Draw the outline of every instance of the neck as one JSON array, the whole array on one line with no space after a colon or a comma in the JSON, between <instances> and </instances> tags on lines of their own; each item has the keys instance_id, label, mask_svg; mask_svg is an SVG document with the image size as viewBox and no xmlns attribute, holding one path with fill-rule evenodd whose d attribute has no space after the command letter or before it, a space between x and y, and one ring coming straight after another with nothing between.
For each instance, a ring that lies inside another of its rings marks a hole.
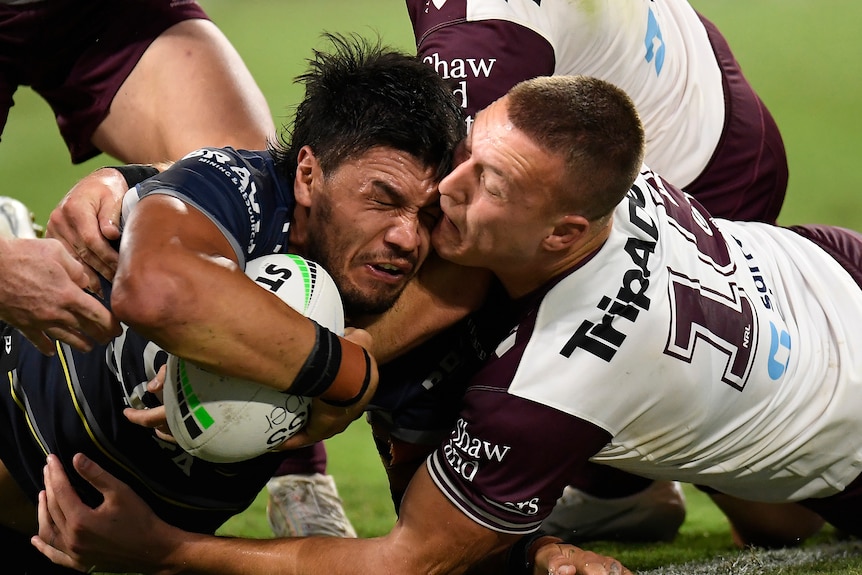
<instances>
[{"instance_id":1,"label":"neck","mask_svg":"<svg viewBox=\"0 0 862 575\"><path fill-rule=\"evenodd\" d=\"M575 244L568 250L561 252L542 252L525 265L511 266L505 271L494 271L511 298L516 299L524 296L534 291L577 265L597 250L601 248L610 235L612 228L612 219L595 232L587 234L583 239Z\"/></svg>"},{"instance_id":2,"label":"neck","mask_svg":"<svg viewBox=\"0 0 862 575\"><path fill-rule=\"evenodd\" d=\"M288 244L290 253L303 254L307 243L308 215L307 209L297 205L294 211L289 225L288 234Z\"/></svg>"}]
</instances>

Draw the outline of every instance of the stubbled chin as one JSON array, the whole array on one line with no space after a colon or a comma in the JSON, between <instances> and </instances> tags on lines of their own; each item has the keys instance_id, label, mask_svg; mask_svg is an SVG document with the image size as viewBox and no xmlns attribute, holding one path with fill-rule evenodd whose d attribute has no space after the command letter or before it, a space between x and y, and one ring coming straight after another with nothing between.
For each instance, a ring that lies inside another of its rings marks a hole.
<instances>
[{"instance_id":1,"label":"stubbled chin","mask_svg":"<svg viewBox=\"0 0 862 575\"><path fill-rule=\"evenodd\" d=\"M348 310L352 314L378 314L387 310L396 300L404 286L395 286L365 279L365 281L351 283L349 290L343 290L341 295Z\"/></svg>"},{"instance_id":2,"label":"stubbled chin","mask_svg":"<svg viewBox=\"0 0 862 575\"><path fill-rule=\"evenodd\" d=\"M409 279L405 275L393 276L385 273L368 265L359 276L354 276L354 286L368 297L375 299L382 297L387 297L391 294L398 293L403 289Z\"/></svg>"}]
</instances>

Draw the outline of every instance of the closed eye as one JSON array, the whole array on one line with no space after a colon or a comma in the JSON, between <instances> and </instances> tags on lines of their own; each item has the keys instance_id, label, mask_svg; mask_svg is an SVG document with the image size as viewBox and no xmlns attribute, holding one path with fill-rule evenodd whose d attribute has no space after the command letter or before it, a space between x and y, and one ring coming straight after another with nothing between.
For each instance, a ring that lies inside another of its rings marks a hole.
<instances>
[{"instance_id":1,"label":"closed eye","mask_svg":"<svg viewBox=\"0 0 862 575\"><path fill-rule=\"evenodd\" d=\"M432 229L435 226L442 216L442 210L438 201L434 204L425 207L420 210L419 215L422 224Z\"/></svg>"}]
</instances>

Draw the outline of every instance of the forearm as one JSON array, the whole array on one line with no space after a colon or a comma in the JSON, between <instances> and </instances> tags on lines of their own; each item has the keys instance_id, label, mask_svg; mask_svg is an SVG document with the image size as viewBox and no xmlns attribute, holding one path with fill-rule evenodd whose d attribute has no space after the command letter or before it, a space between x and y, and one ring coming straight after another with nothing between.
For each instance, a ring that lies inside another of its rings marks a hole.
<instances>
[{"instance_id":1,"label":"forearm","mask_svg":"<svg viewBox=\"0 0 862 575\"><path fill-rule=\"evenodd\" d=\"M224 375L242 377L281 389L288 389L314 345L314 326L310 321L248 277L233 258L233 248L225 237L206 216L175 199L165 196L145 197L135 209L127 224L121 248L122 255L112 287L111 306L118 318L166 351L189 360L202 367Z\"/></svg>"},{"instance_id":2,"label":"forearm","mask_svg":"<svg viewBox=\"0 0 862 575\"><path fill-rule=\"evenodd\" d=\"M436 487L426 471L419 470L405 496L398 522L387 535L373 539L307 538L259 540L221 537L189 533L165 523L131 489L80 453L74 460L75 471L104 495L104 502L94 508L82 502L56 456L48 455L45 469L45 490L39 498L39 533L33 544L55 563L82 570L96 565L98 571L153 573L159 575L182 573L205 573L215 575L254 574L313 575L395 574L416 573L426 575L461 574L487 556L500 552L512 543L512 538L486 529L469 519L450 503Z\"/></svg>"},{"instance_id":3,"label":"forearm","mask_svg":"<svg viewBox=\"0 0 862 575\"><path fill-rule=\"evenodd\" d=\"M415 570L423 567L411 565L407 556L400 556L379 539L348 539L324 537L282 539L245 539L195 535L181 532L173 538L183 541L170 549L161 562L151 567L153 573L159 575L191 573L204 573L211 575L353 575L359 573L373 573L377 575L428 572Z\"/></svg>"},{"instance_id":4,"label":"forearm","mask_svg":"<svg viewBox=\"0 0 862 575\"><path fill-rule=\"evenodd\" d=\"M381 315L362 319L357 325L369 331L374 339L374 355L378 362L383 364L409 351L479 308L484 300L492 276L487 270L460 266L444 260L432 254L423 265L418 276L411 281L393 308Z\"/></svg>"},{"instance_id":5,"label":"forearm","mask_svg":"<svg viewBox=\"0 0 862 575\"><path fill-rule=\"evenodd\" d=\"M202 258L183 258L178 261L166 262L157 270L144 271L138 268L127 272L121 265L112 298L113 309L120 319L168 352L184 358L204 368L229 376L244 377L285 390L294 379L314 343L314 328L311 322L259 287L231 262L206 261Z\"/></svg>"}]
</instances>

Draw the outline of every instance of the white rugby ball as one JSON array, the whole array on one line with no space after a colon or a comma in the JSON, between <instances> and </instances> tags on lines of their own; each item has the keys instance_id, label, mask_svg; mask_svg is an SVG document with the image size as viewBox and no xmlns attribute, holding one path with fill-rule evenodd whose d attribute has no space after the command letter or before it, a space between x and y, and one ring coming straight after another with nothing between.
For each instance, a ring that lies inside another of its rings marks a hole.
<instances>
[{"instance_id":1,"label":"white rugby ball","mask_svg":"<svg viewBox=\"0 0 862 575\"><path fill-rule=\"evenodd\" d=\"M266 386L239 378L221 376L204 370L172 354L168 359L164 393L164 401L168 424L173 435L183 449L196 457L213 462L234 462L246 460L273 450L303 427L309 418L310 398L287 394ZM344 314L340 294L330 275L316 263L292 254L271 254L248 262L245 273L262 287L272 292L298 311L339 335L344 334Z\"/></svg>"}]
</instances>

